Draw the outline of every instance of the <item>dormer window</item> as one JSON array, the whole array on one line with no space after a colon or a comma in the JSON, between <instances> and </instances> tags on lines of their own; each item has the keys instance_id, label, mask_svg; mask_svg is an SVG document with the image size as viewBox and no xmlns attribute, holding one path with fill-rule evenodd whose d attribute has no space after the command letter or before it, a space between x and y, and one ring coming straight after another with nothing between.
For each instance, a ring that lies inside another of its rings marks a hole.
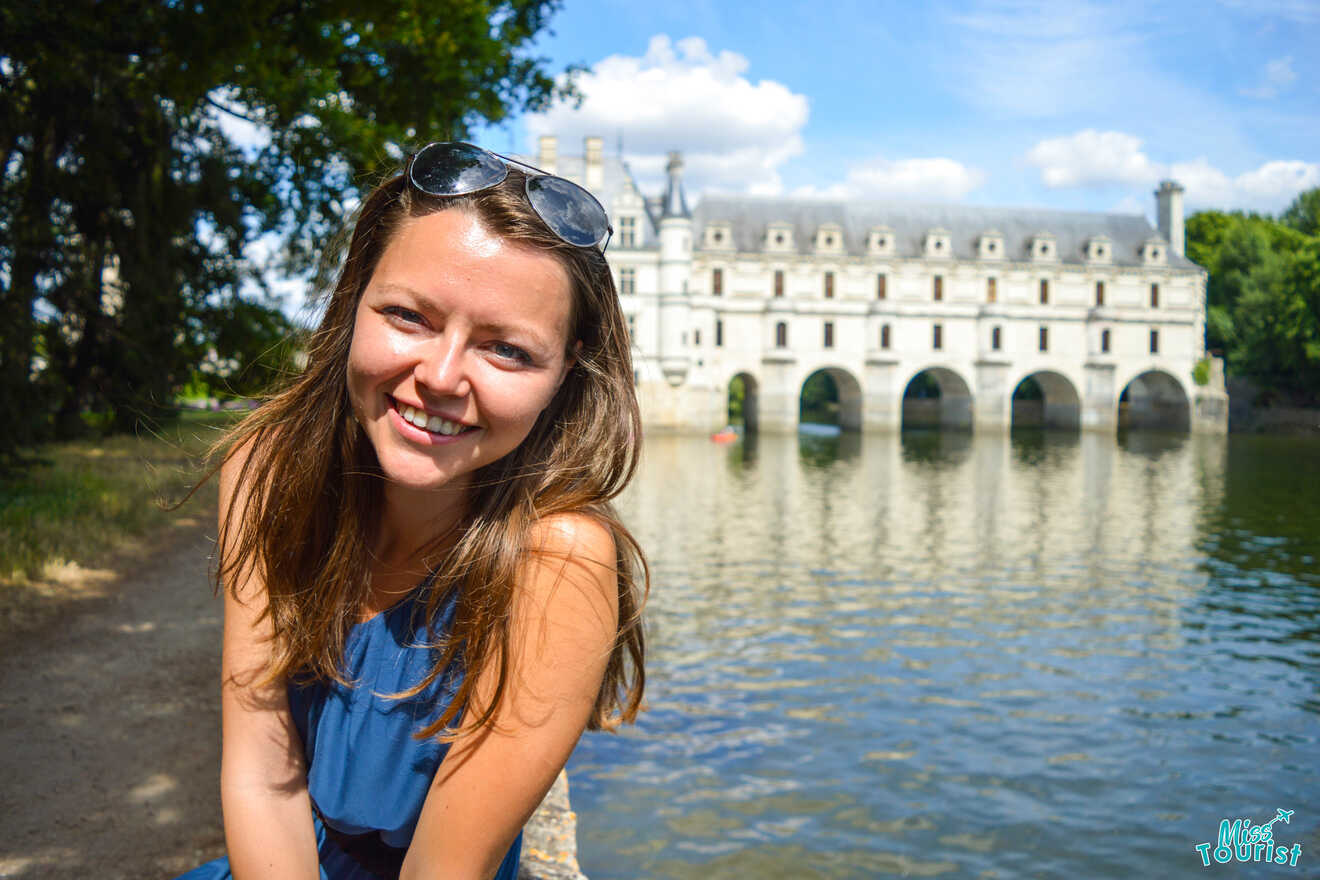
<instances>
[{"instance_id":1,"label":"dormer window","mask_svg":"<svg viewBox=\"0 0 1320 880\"><path fill-rule=\"evenodd\" d=\"M1108 264L1112 259L1112 244L1106 236L1101 235L1090 239L1085 245L1085 257L1088 263Z\"/></svg>"},{"instance_id":2,"label":"dormer window","mask_svg":"<svg viewBox=\"0 0 1320 880\"><path fill-rule=\"evenodd\" d=\"M946 230L938 228L929 231L926 235L924 249L926 257L945 258L952 256L951 240L950 233Z\"/></svg>"},{"instance_id":3,"label":"dormer window","mask_svg":"<svg viewBox=\"0 0 1320 880\"><path fill-rule=\"evenodd\" d=\"M868 253L875 256L888 256L893 254L895 249L895 239L893 230L886 226L872 228L868 234Z\"/></svg>"},{"instance_id":4,"label":"dormer window","mask_svg":"<svg viewBox=\"0 0 1320 880\"><path fill-rule=\"evenodd\" d=\"M788 252L794 250L793 231L791 224L779 222L769 224L766 231L765 250L774 252Z\"/></svg>"},{"instance_id":5,"label":"dormer window","mask_svg":"<svg viewBox=\"0 0 1320 880\"><path fill-rule=\"evenodd\" d=\"M1038 262L1055 260L1057 256L1057 248L1054 236L1048 233L1039 233L1029 241L1029 255L1032 260Z\"/></svg>"},{"instance_id":6,"label":"dormer window","mask_svg":"<svg viewBox=\"0 0 1320 880\"><path fill-rule=\"evenodd\" d=\"M978 240L978 258L983 259L999 260L1004 258L1003 236L996 230L992 230L983 234Z\"/></svg>"},{"instance_id":7,"label":"dormer window","mask_svg":"<svg viewBox=\"0 0 1320 880\"><path fill-rule=\"evenodd\" d=\"M836 224L822 224L818 229L815 238L815 250L819 253L843 253L843 235L842 228Z\"/></svg>"},{"instance_id":8,"label":"dormer window","mask_svg":"<svg viewBox=\"0 0 1320 880\"><path fill-rule=\"evenodd\" d=\"M733 238L730 224L723 222L717 222L707 225L704 237L704 247L712 250L733 250Z\"/></svg>"},{"instance_id":9,"label":"dormer window","mask_svg":"<svg viewBox=\"0 0 1320 880\"><path fill-rule=\"evenodd\" d=\"M1155 238L1146 241L1141 248L1141 255L1143 263L1150 265L1161 265L1167 263L1167 244L1162 238Z\"/></svg>"}]
</instances>

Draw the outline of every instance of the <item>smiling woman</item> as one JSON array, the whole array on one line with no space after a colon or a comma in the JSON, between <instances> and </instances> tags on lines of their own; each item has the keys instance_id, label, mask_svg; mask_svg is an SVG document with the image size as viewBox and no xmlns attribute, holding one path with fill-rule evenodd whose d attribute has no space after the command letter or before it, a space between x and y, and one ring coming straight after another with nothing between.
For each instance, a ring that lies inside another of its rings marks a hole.
<instances>
[{"instance_id":1,"label":"smiling woman","mask_svg":"<svg viewBox=\"0 0 1320 880\"><path fill-rule=\"evenodd\" d=\"M636 718L643 686L640 610L647 583L644 557L610 505L635 471L641 434L624 321L601 249L609 225L597 202L566 180L530 175L471 145L431 145L367 197L304 373L239 425L222 448L219 575L225 594L222 796L229 856L190 872L188 878L514 877L521 828L561 769L582 731Z\"/></svg>"}]
</instances>

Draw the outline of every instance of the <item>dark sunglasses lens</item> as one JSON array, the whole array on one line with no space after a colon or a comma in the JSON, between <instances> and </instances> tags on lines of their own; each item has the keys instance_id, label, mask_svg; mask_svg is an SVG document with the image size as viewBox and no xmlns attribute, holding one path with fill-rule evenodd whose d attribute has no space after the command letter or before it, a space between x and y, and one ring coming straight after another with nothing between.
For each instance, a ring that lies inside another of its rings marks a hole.
<instances>
[{"instance_id":1,"label":"dark sunglasses lens","mask_svg":"<svg viewBox=\"0 0 1320 880\"><path fill-rule=\"evenodd\" d=\"M461 143L436 143L426 147L415 156L409 171L413 185L424 192L438 196L460 195L479 191L499 184L507 175L507 166L491 153L473 145Z\"/></svg>"},{"instance_id":2,"label":"dark sunglasses lens","mask_svg":"<svg viewBox=\"0 0 1320 880\"><path fill-rule=\"evenodd\" d=\"M586 190L567 180L551 176L529 177L526 186L527 197L532 206L552 230L568 243L581 247L596 246L608 233L608 220L604 209Z\"/></svg>"}]
</instances>

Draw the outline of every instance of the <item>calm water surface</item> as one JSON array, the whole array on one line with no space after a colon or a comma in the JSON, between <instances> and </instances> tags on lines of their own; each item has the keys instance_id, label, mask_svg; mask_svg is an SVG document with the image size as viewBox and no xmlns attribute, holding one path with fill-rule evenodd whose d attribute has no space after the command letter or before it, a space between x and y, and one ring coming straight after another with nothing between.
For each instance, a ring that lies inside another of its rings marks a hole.
<instances>
[{"instance_id":1,"label":"calm water surface","mask_svg":"<svg viewBox=\"0 0 1320 880\"><path fill-rule=\"evenodd\" d=\"M639 725L616 736L588 734L570 762L582 865L591 878L762 878L907 876L1036 877L1320 877L1320 442L1300 438L1028 435L994 438L932 433L897 436L770 437L722 448L699 438L648 437L643 470L620 506L653 560L647 712ZM1215 839L1221 817L1271 818L1277 808L1296 810L1291 824L1275 826L1275 841L1304 846L1298 867L1201 864L1194 845Z\"/></svg>"}]
</instances>

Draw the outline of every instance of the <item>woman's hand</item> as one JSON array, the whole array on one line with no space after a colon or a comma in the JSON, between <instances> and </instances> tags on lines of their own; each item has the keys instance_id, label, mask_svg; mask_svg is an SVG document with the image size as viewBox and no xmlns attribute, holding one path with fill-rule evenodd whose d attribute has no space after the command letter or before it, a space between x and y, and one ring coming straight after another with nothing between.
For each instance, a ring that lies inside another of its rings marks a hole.
<instances>
[{"instance_id":1,"label":"woman's hand","mask_svg":"<svg viewBox=\"0 0 1320 880\"><path fill-rule=\"evenodd\" d=\"M435 776L402 869L402 880L490 878L562 768L591 716L617 631L616 547L609 531L588 515L572 514L551 517L538 524L531 539L534 552L513 604L510 646L511 673L494 719L496 725L466 734L452 744ZM498 672L487 668L476 684L477 700L487 706Z\"/></svg>"},{"instance_id":2,"label":"woman's hand","mask_svg":"<svg viewBox=\"0 0 1320 880\"><path fill-rule=\"evenodd\" d=\"M289 710L284 681L263 683L270 657L270 624L260 618L266 602L264 585L257 573L248 571L235 586L225 585L222 675L222 751L221 790L226 841L232 872L236 880L298 880L319 878L319 865L302 746ZM230 456L221 469L220 494L221 535L233 535L238 529L224 529L225 517L242 517L247 498L237 480L248 451L241 449ZM222 564L233 551L232 541L220 548Z\"/></svg>"}]
</instances>

